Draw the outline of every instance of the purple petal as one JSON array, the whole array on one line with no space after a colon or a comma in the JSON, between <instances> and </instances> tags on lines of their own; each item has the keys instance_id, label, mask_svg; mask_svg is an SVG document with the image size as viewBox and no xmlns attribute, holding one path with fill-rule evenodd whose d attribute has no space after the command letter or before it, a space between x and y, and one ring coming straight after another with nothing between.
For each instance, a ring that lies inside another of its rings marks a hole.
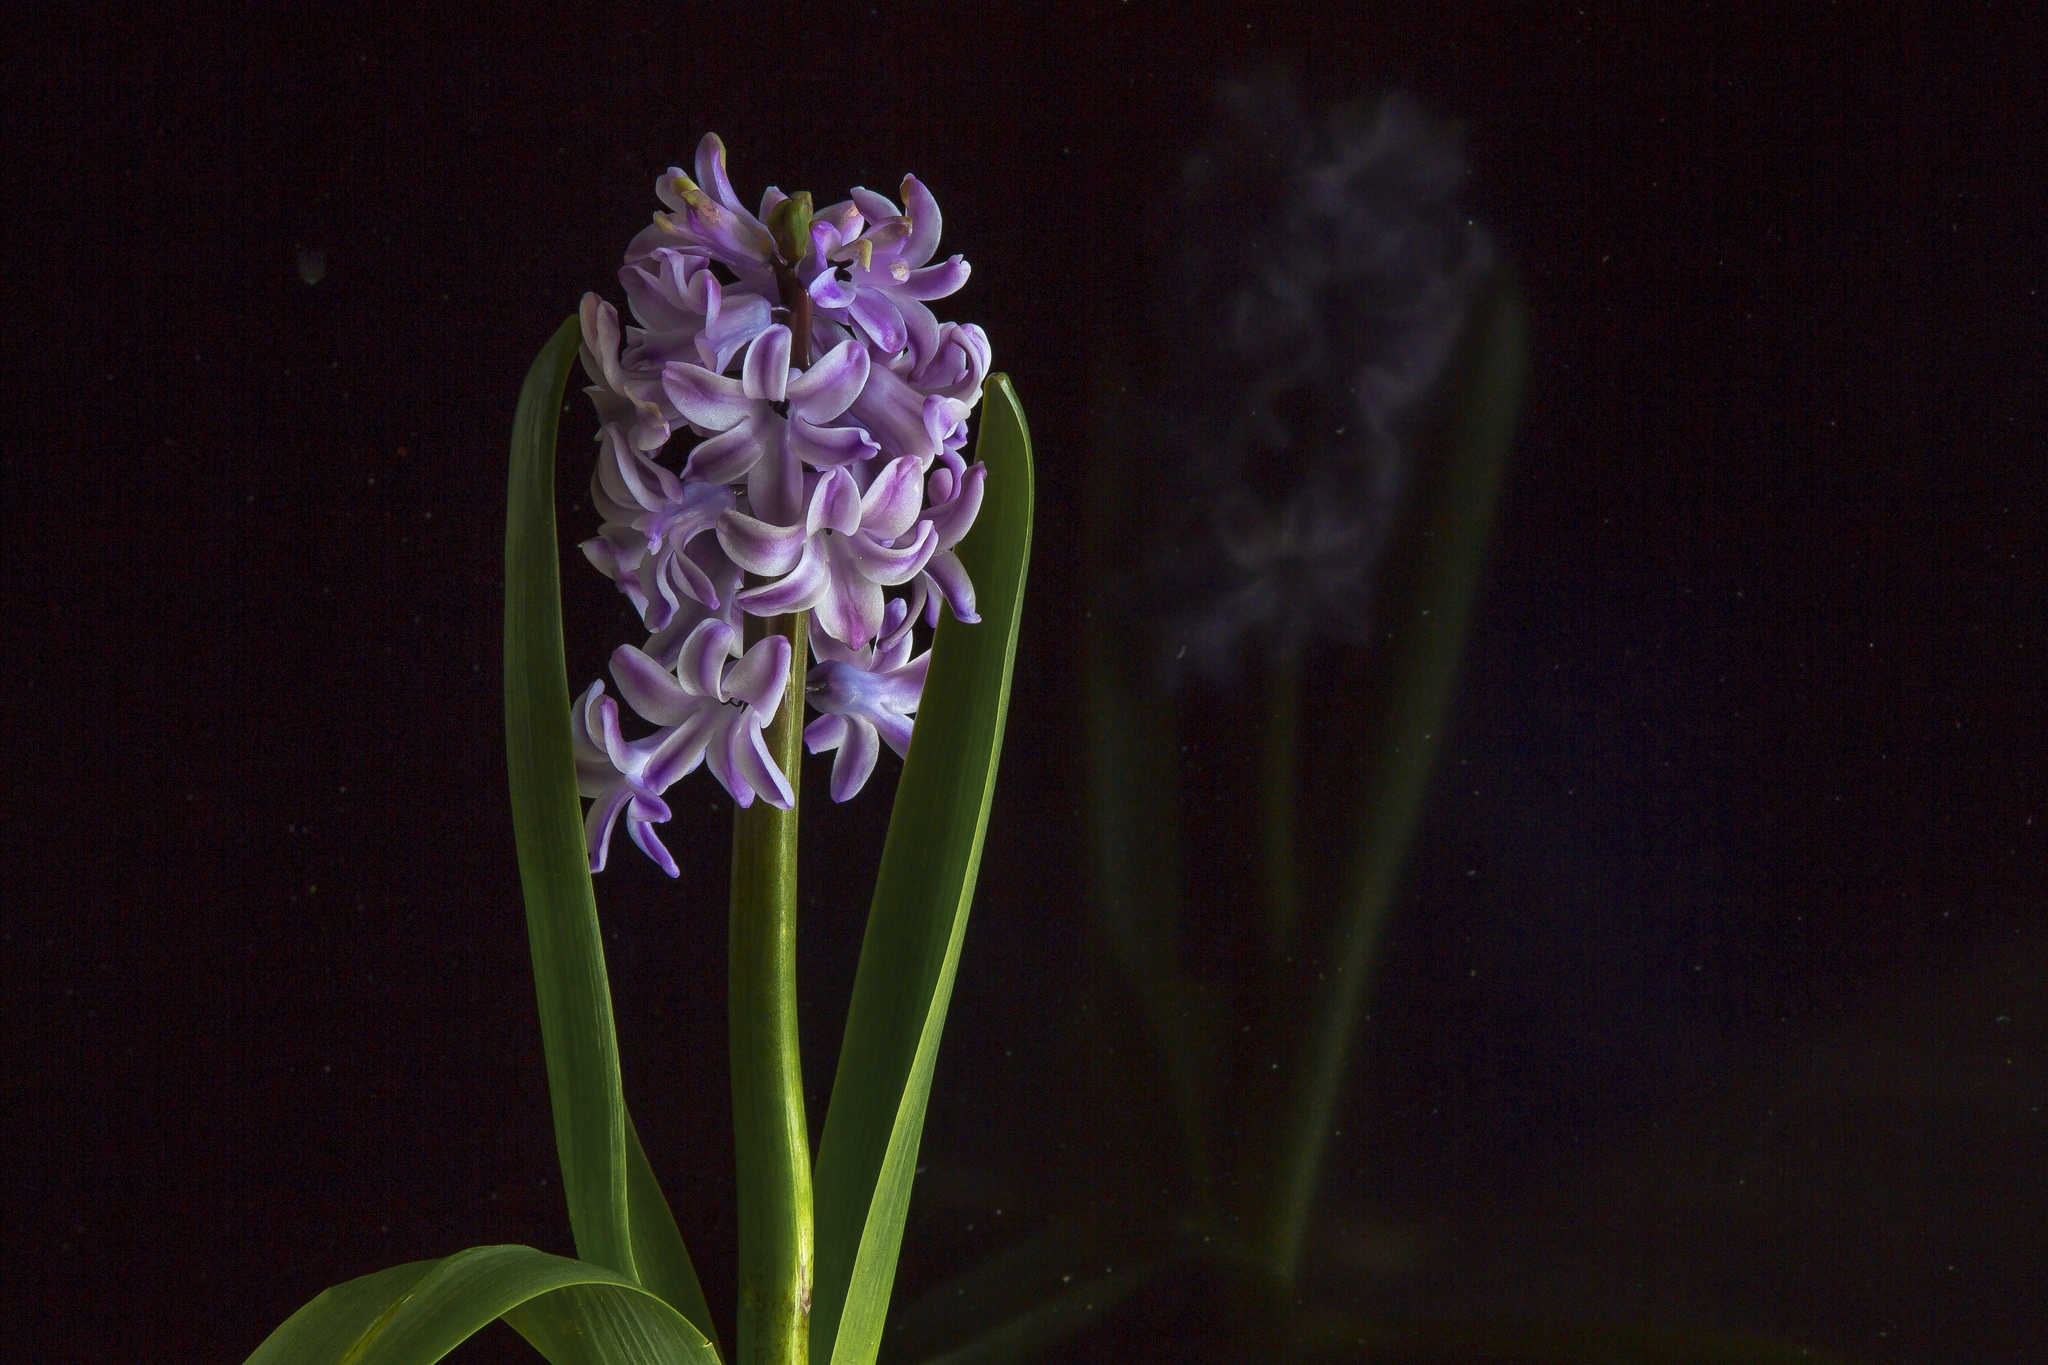
<instances>
[{"instance_id":1,"label":"purple petal","mask_svg":"<svg viewBox=\"0 0 2048 1365\"><path fill-rule=\"evenodd\" d=\"M719 711L725 710L714 703L707 705L689 721L672 729L647 761L643 784L650 789L663 790L696 768L702 762L708 741L715 729Z\"/></svg>"},{"instance_id":2,"label":"purple petal","mask_svg":"<svg viewBox=\"0 0 2048 1365\"><path fill-rule=\"evenodd\" d=\"M791 349L791 337L788 327L776 323L761 332L751 344L743 365L742 380L744 394L749 399L782 402L786 397Z\"/></svg>"},{"instance_id":3,"label":"purple petal","mask_svg":"<svg viewBox=\"0 0 2048 1365\"><path fill-rule=\"evenodd\" d=\"M927 431L923 418L924 396L885 366L871 366L868 383L847 411L877 440L884 454L892 458L906 455L924 457L935 455L939 448Z\"/></svg>"},{"instance_id":4,"label":"purple petal","mask_svg":"<svg viewBox=\"0 0 2048 1365\"><path fill-rule=\"evenodd\" d=\"M879 540L890 541L902 535L915 521L923 503L923 479L919 459L901 457L890 462L874 480L860 500L859 514L855 527L834 526L841 531L864 530Z\"/></svg>"},{"instance_id":5,"label":"purple petal","mask_svg":"<svg viewBox=\"0 0 2048 1365\"><path fill-rule=\"evenodd\" d=\"M879 446L858 426L816 426L794 411L789 419L788 440L792 452L815 469L829 469L872 458L879 453Z\"/></svg>"},{"instance_id":6,"label":"purple petal","mask_svg":"<svg viewBox=\"0 0 2048 1365\"><path fill-rule=\"evenodd\" d=\"M937 351L940 338L940 326L929 308L924 304L906 296L901 289L888 291L904 321L909 355L914 365L923 363Z\"/></svg>"},{"instance_id":7,"label":"purple petal","mask_svg":"<svg viewBox=\"0 0 2048 1365\"><path fill-rule=\"evenodd\" d=\"M815 305L822 308L837 309L849 307L855 299L856 292L852 286L839 278L836 270L825 270L814 278L808 287L808 291Z\"/></svg>"},{"instance_id":8,"label":"purple petal","mask_svg":"<svg viewBox=\"0 0 2048 1365\"><path fill-rule=\"evenodd\" d=\"M885 197L861 187L855 187L850 193L851 200L870 223L879 223L884 220L903 216L897 206Z\"/></svg>"},{"instance_id":9,"label":"purple petal","mask_svg":"<svg viewBox=\"0 0 2048 1365\"><path fill-rule=\"evenodd\" d=\"M922 571L938 547L937 537L928 523L920 523L919 534L908 547L883 546L865 531L842 539L847 554L863 578L879 585L894 586L908 581ZM880 609L878 605L875 618L876 629L880 624Z\"/></svg>"},{"instance_id":10,"label":"purple petal","mask_svg":"<svg viewBox=\"0 0 2048 1365\"><path fill-rule=\"evenodd\" d=\"M857 719L867 719L879 733L880 737L900 757L907 757L913 730L913 722L909 717L894 711L882 710Z\"/></svg>"},{"instance_id":11,"label":"purple petal","mask_svg":"<svg viewBox=\"0 0 2048 1365\"><path fill-rule=\"evenodd\" d=\"M672 675L637 647L623 644L615 650L611 660L611 671L629 705L645 720L662 727L681 725L700 711L705 703L703 698L690 696Z\"/></svg>"},{"instance_id":12,"label":"purple petal","mask_svg":"<svg viewBox=\"0 0 2048 1365\"><path fill-rule=\"evenodd\" d=\"M726 171L726 150L722 141L715 133L707 132L700 141L696 150L694 160L697 181L716 198L719 203L737 212L745 212L732 187Z\"/></svg>"},{"instance_id":13,"label":"purple petal","mask_svg":"<svg viewBox=\"0 0 2048 1365\"><path fill-rule=\"evenodd\" d=\"M732 560L747 571L768 576L786 574L796 567L806 548L808 537L801 525L777 526L736 511L722 513L717 526L717 536L721 546Z\"/></svg>"},{"instance_id":14,"label":"purple petal","mask_svg":"<svg viewBox=\"0 0 2048 1365\"><path fill-rule=\"evenodd\" d=\"M966 469L960 477L960 486L946 502L933 508L928 519L936 531L941 548L949 550L958 544L971 529L983 501L987 471L985 464L978 463Z\"/></svg>"},{"instance_id":15,"label":"purple petal","mask_svg":"<svg viewBox=\"0 0 2048 1365\"><path fill-rule=\"evenodd\" d=\"M602 872L606 866L609 839L618 815L632 797L631 787L622 780L606 790L595 799L586 816L585 823L586 844L592 873Z\"/></svg>"},{"instance_id":16,"label":"purple petal","mask_svg":"<svg viewBox=\"0 0 2048 1365\"><path fill-rule=\"evenodd\" d=\"M703 429L715 432L728 430L755 413L756 405L747 396L741 382L718 375L700 366L682 362L671 362L663 367L662 384L664 392L686 420Z\"/></svg>"},{"instance_id":17,"label":"purple petal","mask_svg":"<svg viewBox=\"0 0 2048 1365\"><path fill-rule=\"evenodd\" d=\"M766 299L756 294L747 293L728 296L714 321L708 324L697 341L698 351L709 369L722 373L740 348L758 336L771 325L771 306Z\"/></svg>"},{"instance_id":18,"label":"purple petal","mask_svg":"<svg viewBox=\"0 0 2048 1365\"><path fill-rule=\"evenodd\" d=\"M902 313L885 292L875 288L860 288L848 309L850 316L881 351L892 354L903 349L908 338Z\"/></svg>"},{"instance_id":19,"label":"purple petal","mask_svg":"<svg viewBox=\"0 0 2048 1365\"><path fill-rule=\"evenodd\" d=\"M753 794L757 794L771 806L786 810L794 806L794 792L766 749L760 726L750 721L733 727L729 745L730 762L729 771ZM752 803L750 799L741 801L736 792L735 797L743 807Z\"/></svg>"},{"instance_id":20,"label":"purple petal","mask_svg":"<svg viewBox=\"0 0 2048 1365\"><path fill-rule=\"evenodd\" d=\"M762 724L771 723L787 684L792 650L788 637L778 634L765 636L746 651L745 655L726 670L721 695L724 700L740 700L756 711Z\"/></svg>"},{"instance_id":21,"label":"purple petal","mask_svg":"<svg viewBox=\"0 0 2048 1365\"><path fill-rule=\"evenodd\" d=\"M912 267L924 266L935 252L942 232L942 217L935 199L915 176L906 174L900 188L912 229L899 258ZM933 294L918 297L939 297Z\"/></svg>"},{"instance_id":22,"label":"purple petal","mask_svg":"<svg viewBox=\"0 0 2048 1365\"><path fill-rule=\"evenodd\" d=\"M815 536L823 528L849 535L862 528L863 498L851 475L844 470L835 468L826 472L818 482L807 513L806 533Z\"/></svg>"},{"instance_id":23,"label":"purple petal","mask_svg":"<svg viewBox=\"0 0 2048 1365\"><path fill-rule=\"evenodd\" d=\"M962 256L956 254L942 264L911 270L900 291L915 300L930 301L950 296L965 285L972 269Z\"/></svg>"},{"instance_id":24,"label":"purple petal","mask_svg":"<svg viewBox=\"0 0 2048 1365\"><path fill-rule=\"evenodd\" d=\"M671 878L679 877L679 870L674 860L662 844L655 832L652 824L647 821L628 818L628 831L636 845Z\"/></svg>"},{"instance_id":25,"label":"purple petal","mask_svg":"<svg viewBox=\"0 0 2048 1365\"><path fill-rule=\"evenodd\" d=\"M754 616L770 616L813 608L830 586L832 574L825 555L818 547L818 542L806 538L802 556L793 570L776 582L740 592L735 599L743 610Z\"/></svg>"},{"instance_id":26,"label":"purple petal","mask_svg":"<svg viewBox=\"0 0 2048 1365\"><path fill-rule=\"evenodd\" d=\"M923 570L937 591L933 607L941 596L951 609L955 618L965 624L977 624L980 619L976 611L974 588L968 573L951 549L933 555Z\"/></svg>"},{"instance_id":27,"label":"purple petal","mask_svg":"<svg viewBox=\"0 0 2048 1365\"><path fill-rule=\"evenodd\" d=\"M770 450L773 432L771 412L767 421L752 417L700 443L692 450L683 470L684 480L721 485L737 482L747 476Z\"/></svg>"},{"instance_id":28,"label":"purple petal","mask_svg":"<svg viewBox=\"0 0 2048 1365\"><path fill-rule=\"evenodd\" d=\"M856 548L866 537L858 533L852 537L833 535L824 537L830 562L827 588L813 607L816 622L827 634L846 644L863 646L873 639L884 621L884 598L880 587L864 570L857 559Z\"/></svg>"},{"instance_id":29,"label":"purple petal","mask_svg":"<svg viewBox=\"0 0 2048 1365\"><path fill-rule=\"evenodd\" d=\"M836 802L845 802L859 793L872 773L880 750L875 727L861 718L847 718L844 736L838 745L830 782L831 797Z\"/></svg>"},{"instance_id":30,"label":"purple petal","mask_svg":"<svg viewBox=\"0 0 2048 1365\"><path fill-rule=\"evenodd\" d=\"M871 365L866 349L851 341L835 346L786 387L792 412L814 423L828 422L841 416L859 395L867 382Z\"/></svg>"},{"instance_id":31,"label":"purple petal","mask_svg":"<svg viewBox=\"0 0 2048 1365\"><path fill-rule=\"evenodd\" d=\"M700 624L685 642L679 656L677 672L681 687L699 697L723 701L722 679L726 665L735 655L739 634L725 622L711 618Z\"/></svg>"},{"instance_id":32,"label":"purple petal","mask_svg":"<svg viewBox=\"0 0 2048 1365\"><path fill-rule=\"evenodd\" d=\"M788 442L788 424L786 419L771 412L763 420L764 427L771 428L768 447L748 475L747 492L751 511L782 525L799 521L803 510L804 478L801 464Z\"/></svg>"},{"instance_id":33,"label":"purple petal","mask_svg":"<svg viewBox=\"0 0 2048 1365\"><path fill-rule=\"evenodd\" d=\"M847 726L846 717L836 714L829 713L818 716L804 730L804 741L808 751L814 755L838 747L843 741Z\"/></svg>"}]
</instances>

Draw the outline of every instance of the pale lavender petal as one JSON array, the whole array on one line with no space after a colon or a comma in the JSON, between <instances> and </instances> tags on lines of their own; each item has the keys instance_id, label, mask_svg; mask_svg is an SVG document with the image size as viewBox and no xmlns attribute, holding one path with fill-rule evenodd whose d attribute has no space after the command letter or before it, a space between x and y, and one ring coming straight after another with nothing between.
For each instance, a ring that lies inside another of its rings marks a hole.
<instances>
[{"instance_id":1,"label":"pale lavender petal","mask_svg":"<svg viewBox=\"0 0 2048 1365\"><path fill-rule=\"evenodd\" d=\"M593 801L585 820L586 845L591 873L602 872L606 866L609 839L618 816L632 796L631 788L623 779L614 786L609 787Z\"/></svg>"},{"instance_id":2,"label":"pale lavender petal","mask_svg":"<svg viewBox=\"0 0 2048 1365\"><path fill-rule=\"evenodd\" d=\"M814 277L807 289L815 305L822 308L835 309L850 307L856 296L856 291L850 284L840 279L837 271L829 269Z\"/></svg>"},{"instance_id":3,"label":"pale lavender petal","mask_svg":"<svg viewBox=\"0 0 2048 1365\"><path fill-rule=\"evenodd\" d=\"M987 471L985 464L978 463L966 469L960 477L960 486L946 502L933 507L927 520L937 532L939 546L949 550L960 542L972 527L983 501Z\"/></svg>"},{"instance_id":4,"label":"pale lavender petal","mask_svg":"<svg viewBox=\"0 0 2048 1365\"><path fill-rule=\"evenodd\" d=\"M791 451L806 463L821 470L838 467L873 458L879 453L879 447L864 429L854 426L815 426L799 414L791 412L787 437Z\"/></svg>"},{"instance_id":5,"label":"pale lavender petal","mask_svg":"<svg viewBox=\"0 0 2048 1365\"><path fill-rule=\"evenodd\" d=\"M733 728L729 744L729 772L749 794L748 799L741 799L738 792L734 793L736 801L743 807L751 804L751 796L756 794L773 807L786 810L793 806L795 797L790 784L768 753L759 725L749 722Z\"/></svg>"},{"instance_id":6,"label":"pale lavender petal","mask_svg":"<svg viewBox=\"0 0 2048 1365\"><path fill-rule=\"evenodd\" d=\"M750 399L782 403L787 395L791 345L791 336L787 326L776 324L767 328L753 340L743 364L742 379L744 394Z\"/></svg>"},{"instance_id":7,"label":"pale lavender petal","mask_svg":"<svg viewBox=\"0 0 2048 1365\"><path fill-rule=\"evenodd\" d=\"M855 535L841 538L847 554L863 578L880 585L894 586L908 581L922 571L938 547L938 537L928 523L920 523L919 533L909 546L901 547L884 546L864 531ZM875 618L877 629L880 623L880 610L878 605Z\"/></svg>"},{"instance_id":8,"label":"pale lavender petal","mask_svg":"<svg viewBox=\"0 0 2048 1365\"><path fill-rule=\"evenodd\" d=\"M756 405L746 394L741 382L714 373L700 366L682 362L673 362L663 367L662 386L669 399L687 421L710 432L726 431L755 413Z\"/></svg>"},{"instance_id":9,"label":"pale lavender petal","mask_svg":"<svg viewBox=\"0 0 2048 1365\"><path fill-rule=\"evenodd\" d=\"M727 664L737 654L738 634L728 623L712 618L701 623L684 643L678 660L677 675L682 687L700 697L721 703L724 698L722 679Z\"/></svg>"},{"instance_id":10,"label":"pale lavender petal","mask_svg":"<svg viewBox=\"0 0 2048 1365\"><path fill-rule=\"evenodd\" d=\"M842 469L835 468L824 473L814 491L806 517L806 533L815 536L824 528L849 535L861 529L863 522L863 497L852 476Z\"/></svg>"},{"instance_id":11,"label":"pale lavender petal","mask_svg":"<svg viewBox=\"0 0 2048 1365\"><path fill-rule=\"evenodd\" d=\"M908 297L900 290L887 291L903 319L906 333L907 354L913 369L935 354L939 346L940 328L935 317L926 305Z\"/></svg>"},{"instance_id":12,"label":"pale lavender petal","mask_svg":"<svg viewBox=\"0 0 2048 1365\"><path fill-rule=\"evenodd\" d=\"M756 338L771 325L772 315L770 302L757 294L746 293L728 296L715 321L708 325L697 340L699 354L706 362L707 367L722 374L740 348Z\"/></svg>"},{"instance_id":13,"label":"pale lavender petal","mask_svg":"<svg viewBox=\"0 0 2048 1365\"><path fill-rule=\"evenodd\" d=\"M672 584L680 590L682 595L703 606L715 608L719 605L719 598L714 585L701 567L677 546L670 552L664 553L661 558L664 585ZM664 586L664 595L674 598ZM650 630L661 629L649 622ZM679 608L681 600L674 600L674 605Z\"/></svg>"},{"instance_id":14,"label":"pale lavender petal","mask_svg":"<svg viewBox=\"0 0 2048 1365\"><path fill-rule=\"evenodd\" d=\"M867 350L856 343L849 341L833 348L787 386L787 395L793 413L815 423L824 423L839 417L853 403L867 383L871 366Z\"/></svg>"},{"instance_id":15,"label":"pale lavender petal","mask_svg":"<svg viewBox=\"0 0 2048 1365\"><path fill-rule=\"evenodd\" d=\"M899 757L907 757L913 729L913 722L909 717L898 712L887 710L878 710L869 717L859 717L855 720L868 720L880 736Z\"/></svg>"},{"instance_id":16,"label":"pale lavender petal","mask_svg":"<svg viewBox=\"0 0 2048 1365\"><path fill-rule=\"evenodd\" d=\"M702 761L708 741L714 732L719 712L726 709L709 703L688 721L671 729L647 762L644 775L644 787L660 792L694 770Z\"/></svg>"},{"instance_id":17,"label":"pale lavender petal","mask_svg":"<svg viewBox=\"0 0 2048 1365\"><path fill-rule=\"evenodd\" d=\"M900 291L913 300L930 301L946 297L958 291L968 280L972 269L962 256L956 254L942 264L911 270Z\"/></svg>"},{"instance_id":18,"label":"pale lavender petal","mask_svg":"<svg viewBox=\"0 0 2048 1365\"><path fill-rule=\"evenodd\" d=\"M611 671L629 705L645 720L662 727L681 725L699 712L706 703L703 697L693 697L682 688L675 677L634 645L622 645L615 650L611 660Z\"/></svg>"},{"instance_id":19,"label":"pale lavender petal","mask_svg":"<svg viewBox=\"0 0 2048 1365\"><path fill-rule=\"evenodd\" d=\"M730 183L726 168L726 148L716 133L707 132L697 146L694 161L697 182L716 198L719 203L734 211L744 213L744 209Z\"/></svg>"},{"instance_id":20,"label":"pale lavender petal","mask_svg":"<svg viewBox=\"0 0 2048 1365\"><path fill-rule=\"evenodd\" d=\"M860 212L869 222L878 224L887 219L901 217L901 211L887 198L861 187L855 187L851 192L851 202L857 206Z\"/></svg>"},{"instance_id":21,"label":"pale lavender petal","mask_svg":"<svg viewBox=\"0 0 2048 1365\"><path fill-rule=\"evenodd\" d=\"M672 878L679 877L679 870L673 858L661 843L652 824L647 821L628 818L629 833L636 845L668 875Z\"/></svg>"},{"instance_id":22,"label":"pale lavender petal","mask_svg":"<svg viewBox=\"0 0 2048 1365\"><path fill-rule=\"evenodd\" d=\"M777 526L737 511L721 514L717 527L718 541L728 556L744 570L766 576L786 574L796 567L806 548L808 537L801 525Z\"/></svg>"},{"instance_id":23,"label":"pale lavender petal","mask_svg":"<svg viewBox=\"0 0 2048 1365\"><path fill-rule=\"evenodd\" d=\"M817 624L834 638L845 643L863 645L874 638L884 621L884 600L881 588L860 562L857 550L868 538L864 534L824 537L831 569L827 588L813 607Z\"/></svg>"},{"instance_id":24,"label":"pale lavender petal","mask_svg":"<svg viewBox=\"0 0 2048 1365\"><path fill-rule=\"evenodd\" d=\"M806 538L801 559L787 575L776 582L740 592L735 599L743 610L753 616L770 616L813 608L830 586L833 576L825 555L818 547L817 541Z\"/></svg>"},{"instance_id":25,"label":"pale lavender petal","mask_svg":"<svg viewBox=\"0 0 2048 1365\"><path fill-rule=\"evenodd\" d=\"M890 461L876 477L860 500L859 515L856 527L834 527L841 530L863 529L880 541L893 541L911 527L923 505L923 478L919 460L908 456Z\"/></svg>"},{"instance_id":26,"label":"pale lavender petal","mask_svg":"<svg viewBox=\"0 0 2048 1365\"><path fill-rule=\"evenodd\" d=\"M973 584L964 566L950 549L933 554L923 570L936 590L933 607L942 596L957 620L965 624L978 623L980 619L977 613Z\"/></svg>"},{"instance_id":27,"label":"pale lavender petal","mask_svg":"<svg viewBox=\"0 0 2048 1365\"><path fill-rule=\"evenodd\" d=\"M837 748L830 781L830 795L835 802L844 802L857 795L871 775L879 755L876 727L863 718L854 717L844 719L845 733Z\"/></svg>"},{"instance_id":28,"label":"pale lavender petal","mask_svg":"<svg viewBox=\"0 0 2048 1365\"><path fill-rule=\"evenodd\" d=\"M965 443L969 410L967 404L935 394L925 397L920 416L935 449L957 449Z\"/></svg>"},{"instance_id":29,"label":"pale lavender petal","mask_svg":"<svg viewBox=\"0 0 2048 1365\"><path fill-rule=\"evenodd\" d=\"M828 713L819 716L810 722L804 732L804 740L808 751L814 755L838 747L843 742L847 727L847 719L841 715Z\"/></svg>"},{"instance_id":30,"label":"pale lavender petal","mask_svg":"<svg viewBox=\"0 0 2048 1365\"><path fill-rule=\"evenodd\" d=\"M900 255L902 261L912 267L924 266L935 253L942 231L942 217L935 199L921 182L913 175L906 175L900 186L906 213L912 229Z\"/></svg>"},{"instance_id":31,"label":"pale lavender petal","mask_svg":"<svg viewBox=\"0 0 2048 1365\"><path fill-rule=\"evenodd\" d=\"M848 410L851 416L867 429L886 455L892 458L907 455L921 458L935 455L939 448L927 431L923 418L924 396L885 366L872 366L867 384Z\"/></svg>"},{"instance_id":32,"label":"pale lavender petal","mask_svg":"<svg viewBox=\"0 0 2048 1365\"><path fill-rule=\"evenodd\" d=\"M857 290L855 299L848 309L849 315L880 350L892 354L903 349L908 339L903 315L894 302L882 290L864 287Z\"/></svg>"},{"instance_id":33,"label":"pale lavender petal","mask_svg":"<svg viewBox=\"0 0 2048 1365\"><path fill-rule=\"evenodd\" d=\"M891 599L886 612L883 630L877 641L876 666L882 668L898 667L905 661L913 644L912 629L925 604L928 589L926 576L921 575L913 581L911 597Z\"/></svg>"},{"instance_id":34,"label":"pale lavender petal","mask_svg":"<svg viewBox=\"0 0 2048 1365\"><path fill-rule=\"evenodd\" d=\"M721 696L726 700L739 700L755 710L763 724L771 723L787 684L792 650L788 637L779 634L765 636L746 651L745 655L727 669L723 680Z\"/></svg>"},{"instance_id":35,"label":"pale lavender petal","mask_svg":"<svg viewBox=\"0 0 2048 1365\"><path fill-rule=\"evenodd\" d=\"M770 450L773 432L772 421L749 419L698 444L692 451L683 471L683 479L718 485L734 483L746 477Z\"/></svg>"}]
</instances>

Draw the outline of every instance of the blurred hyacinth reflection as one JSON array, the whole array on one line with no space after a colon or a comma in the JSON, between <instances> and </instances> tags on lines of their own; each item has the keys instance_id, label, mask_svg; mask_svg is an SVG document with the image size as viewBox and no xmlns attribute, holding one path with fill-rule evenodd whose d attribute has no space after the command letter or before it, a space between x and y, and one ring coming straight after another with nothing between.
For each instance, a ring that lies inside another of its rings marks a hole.
<instances>
[{"instance_id":1,"label":"blurred hyacinth reflection","mask_svg":"<svg viewBox=\"0 0 2048 1365\"><path fill-rule=\"evenodd\" d=\"M1290 660L1312 636L1359 642L1364 634L1373 566L1408 474L1412 429L1493 255L1488 238L1458 204L1466 172L1457 137L1405 96L1337 108L1319 123L1308 116L1286 77L1223 86L1219 130L1184 164L1165 329L1173 379L1155 409L1151 447L1159 486L1177 491L1147 556L1146 577L1175 679L1191 665L1218 682L1233 682L1248 649Z\"/></svg>"}]
</instances>

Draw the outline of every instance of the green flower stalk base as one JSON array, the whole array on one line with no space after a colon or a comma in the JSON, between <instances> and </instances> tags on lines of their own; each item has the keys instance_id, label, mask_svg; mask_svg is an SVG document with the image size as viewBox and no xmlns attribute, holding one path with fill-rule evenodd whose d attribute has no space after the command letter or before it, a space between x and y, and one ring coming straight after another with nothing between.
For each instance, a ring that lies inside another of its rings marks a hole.
<instances>
[{"instance_id":1,"label":"green flower stalk base","mask_svg":"<svg viewBox=\"0 0 2048 1365\"><path fill-rule=\"evenodd\" d=\"M975 582L980 625L941 618L913 740L899 781L813 1184L798 1061L794 975L796 813L757 801L736 819L732 889L732 1071L739 1163L741 1295L737 1360L799 1365L873 1365L887 1311L929 1088L975 884L1003 734L1031 536L1033 480L1028 431L1008 378L989 375L975 454L989 469L980 518L956 552ZM563 640L554 503L556 424L582 332L571 317L545 346L528 374L515 417L508 505L505 664L509 781L554 1122L577 1259L517 1246L482 1247L373 1273L327 1290L290 1317L249 1357L250 1365L428 1365L500 1317L556 1365L723 1365L715 1327L681 1235L624 1103L614 1022L577 786ZM765 625L794 639L791 689L764 737L784 772L796 773L803 714L803 622L782 617Z\"/></svg>"}]
</instances>

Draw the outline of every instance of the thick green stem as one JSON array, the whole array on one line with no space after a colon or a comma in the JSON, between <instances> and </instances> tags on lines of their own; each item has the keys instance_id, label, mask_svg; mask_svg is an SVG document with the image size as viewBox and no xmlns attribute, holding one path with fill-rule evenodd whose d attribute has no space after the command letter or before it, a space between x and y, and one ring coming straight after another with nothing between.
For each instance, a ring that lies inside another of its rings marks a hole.
<instances>
[{"instance_id":1,"label":"thick green stem","mask_svg":"<svg viewBox=\"0 0 2048 1365\"><path fill-rule=\"evenodd\" d=\"M1299 888L1295 825L1298 773L1300 694L1300 653L1298 647L1281 647L1274 652L1266 681L1267 723L1261 774L1265 885L1270 968L1278 974L1292 955L1294 935L1299 917Z\"/></svg>"},{"instance_id":2,"label":"thick green stem","mask_svg":"<svg viewBox=\"0 0 2048 1365\"><path fill-rule=\"evenodd\" d=\"M795 964L798 809L781 811L759 799L736 813L731 892L729 1014L739 1216L738 1365L803 1365L807 1360L814 1263L812 1174L798 1041ZM790 685L765 736L770 756L797 788L807 655L806 614L748 621L748 642L769 634L785 634L792 644Z\"/></svg>"}]
</instances>

